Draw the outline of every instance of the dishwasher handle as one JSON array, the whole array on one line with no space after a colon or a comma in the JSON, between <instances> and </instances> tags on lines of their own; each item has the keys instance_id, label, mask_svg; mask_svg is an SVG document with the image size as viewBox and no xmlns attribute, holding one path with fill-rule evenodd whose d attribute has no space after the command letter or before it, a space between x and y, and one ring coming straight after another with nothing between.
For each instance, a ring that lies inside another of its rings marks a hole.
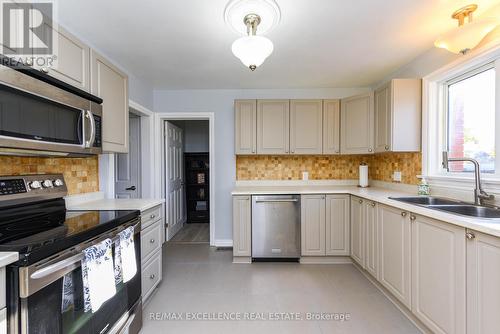
<instances>
[{"instance_id":1,"label":"dishwasher handle","mask_svg":"<svg viewBox=\"0 0 500 334\"><path fill-rule=\"evenodd\" d=\"M259 199L255 200L256 203L265 202L298 202L298 199L294 198L292 199Z\"/></svg>"}]
</instances>

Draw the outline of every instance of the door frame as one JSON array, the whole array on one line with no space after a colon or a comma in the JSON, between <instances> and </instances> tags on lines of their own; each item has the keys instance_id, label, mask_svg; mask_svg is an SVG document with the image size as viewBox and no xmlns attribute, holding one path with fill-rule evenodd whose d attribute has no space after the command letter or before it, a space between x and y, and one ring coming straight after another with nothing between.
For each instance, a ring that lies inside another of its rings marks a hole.
<instances>
[{"instance_id":1,"label":"door frame","mask_svg":"<svg viewBox=\"0 0 500 334\"><path fill-rule=\"evenodd\" d=\"M181 120L207 120L209 123L209 186L210 189L209 194L210 201L209 205L210 213L210 220L209 224L210 234L210 246L215 246L215 158L215 112L172 112L170 113L155 113L154 118L154 143L154 157L152 166L154 170L154 197L164 199L166 195L165 170L165 154L164 121ZM164 216L167 217L167 208L165 204L164 211ZM167 242L165 234L163 240Z\"/></svg>"}]
</instances>

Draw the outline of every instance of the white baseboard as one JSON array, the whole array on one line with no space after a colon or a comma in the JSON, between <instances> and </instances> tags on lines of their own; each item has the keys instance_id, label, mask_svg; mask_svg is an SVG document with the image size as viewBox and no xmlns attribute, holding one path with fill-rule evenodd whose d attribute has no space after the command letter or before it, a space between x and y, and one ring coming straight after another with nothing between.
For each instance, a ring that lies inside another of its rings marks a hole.
<instances>
[{"instance_id":1,"label":"white baseboard","mask_svg":"<svg viewBox=\"0 0 500 334\"><path fill-rule=\"evenodd\" d=\"M212 244L216 247L232 247L233 245L233 240L231 239L215 239L214 243Z\"/></svg>"}]
</instances>

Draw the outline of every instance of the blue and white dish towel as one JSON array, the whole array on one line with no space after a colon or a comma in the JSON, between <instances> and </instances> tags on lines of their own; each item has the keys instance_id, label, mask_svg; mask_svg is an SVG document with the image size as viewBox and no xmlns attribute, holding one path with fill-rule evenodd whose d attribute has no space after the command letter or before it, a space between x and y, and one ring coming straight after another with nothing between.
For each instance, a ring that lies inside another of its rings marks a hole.
<instances>
[{"instance_id":1,"label":"blue and white dish towel","mask_svg":"<svg viewBox=\"0 0 500 334\"><path fill-rule=\"evenodd\" d=\"M125 283L132 279L137 272L137 268L135 251L134 240L134 227L129 227L118 234L118 239L115 246L115 281L117 284L122 281Z\"/></svg>"},{"instance_id":2,"label":"blue and white dish towel","mask_svg":"<svg viewBox=\"0 0 500 334\"><path fill-rule=\"evenodd\" d=\"M95 312L100 308L103 303L114 296L116 292L112 254L112 243L111 239L106 239L101 242L84 250L83 253L84 257L81 262L82 268L82 275L84 295L84 312L90 311Z\"/></svg>"}]
</instances>

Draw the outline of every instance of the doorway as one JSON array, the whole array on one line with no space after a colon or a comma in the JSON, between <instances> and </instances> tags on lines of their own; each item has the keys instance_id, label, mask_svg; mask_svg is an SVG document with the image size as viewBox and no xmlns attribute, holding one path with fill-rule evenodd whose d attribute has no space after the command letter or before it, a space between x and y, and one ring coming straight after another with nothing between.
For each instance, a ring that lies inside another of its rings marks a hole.
<instances>
[{"instance_id":1,"label":"doorway","mask_svg":"<svg viewBox=\"0 0 500 334\"><path fill-rule=\"evenodd\" d=\"M210 153L209 120L185 120L179 119L166 121L164 129L165 133L165 170L167 213L169 224L168 238L171 242L180 243L210 243Z\"/></svg>"}]
</instances>

